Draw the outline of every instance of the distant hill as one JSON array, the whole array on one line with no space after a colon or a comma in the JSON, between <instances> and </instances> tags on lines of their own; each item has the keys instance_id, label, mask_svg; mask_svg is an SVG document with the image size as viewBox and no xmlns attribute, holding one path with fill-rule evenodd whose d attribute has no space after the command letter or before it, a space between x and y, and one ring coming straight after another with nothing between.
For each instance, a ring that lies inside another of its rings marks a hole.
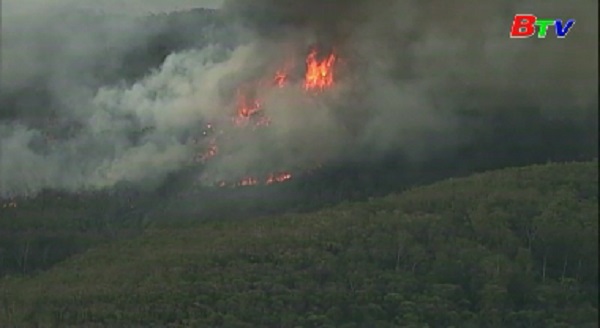
<instances>
[{"instance_id":1,"label":"distant hill","mask_svg":"<svg viewBox=\"0 0 600 328\"><path fill-rule=\"evenodd\" d=\"M598 161L580 163L539 165L495 171L459 179L451 179L398 194L358 203L348 203L310 214L292 214L254 220L214 221L176 228L152 228L139 237L98 247L33 277L0 279L0 326L173 327L193 326L214 327L596 327L598 323Z\"/></svg>"}]
</instances>

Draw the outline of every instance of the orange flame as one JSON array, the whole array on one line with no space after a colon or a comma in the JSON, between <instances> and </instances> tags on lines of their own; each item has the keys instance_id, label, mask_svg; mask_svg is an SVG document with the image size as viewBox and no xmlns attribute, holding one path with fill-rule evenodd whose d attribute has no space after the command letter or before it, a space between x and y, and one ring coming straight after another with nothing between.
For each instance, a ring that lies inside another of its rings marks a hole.
<instances>
[{"instance_id":1,"label":"orange flame","mask_svg":"<svg viewBox=\"0 0 600 328\"><path fill-rule=\"evenodd\" d=\"M291 174L287 172L282 172L284 173L280 173L270 174L265 183L268 185L275 183L279 183L284 182L291 179L292 177L292 175Z\"/></svg>"},{"instance_id":2,"label":"orange flame","mask_svg":"<svg viewBox=\"0 0 600 328\"><path fill-rule=\"evenodd\" d=\"M212 143L211 142L207 151L203 153L200 159L204 162L217 155L218 151L218 147L216 144Z\"/></svg>"},{"instance_id":3,"label":"orange flame","mask_svg":"<svg viewBox=\"0 0 600 328\"><path fill-rule=\"evenodd\" d=\"M275 85L280 88L285 86L285 85L287 81L287 75L286 71L282 70L278 70L275 74L274 81Z\"/></svg>"},{"instance_id":4,"label":"orange flame","mask_svg":"<svg viewBox=\"0 0 600 328\"><path fill-rule=\"evenodd\" d=\"M243 125L248 122L251 117L255 114L261 110L261 103L257 100L249 100L245 93L243 93L241 89L238 89L237 94L237 114L234 118L234 123L237 125Z\"/></svg>"},{"instance_id":5,"label":"orange flame","mask_svg":"<svg viewBox=\"0 0 600 328\"><path fill-rule=\"evenodd\" d=\"M253 177L247 177L243 179L237 184L240 186L253 186L258 184L258 179L257 179Z\"/></svg>"},{"instance_id":6,"label":"orange flame","mask_svg":"<svg viewBox=\"0 0 600 328\"><path fill-rule=\"evenodd\" d=\"M336 61L336 57L333 53L323 60L319 61L317 58L317 52L314 48L309 54L306 60L307 67L304 85L305 90L314 90L321 91L333 85L334 79L333 67Z\"/></svg>"},{"instance_id":7,"label":"orange flame","mask_svg":"<svg viewBox=\"0 0 600 328\"><path fill-rule=\"evenodd\" d=\"M236 100L236 108L235 115L231 118L235 127L245 127L252 122L254 130L271 124L270 118L263 113L263 104L259 97L252 92L254 87L265 86L264 82L269 83L267 79L260 82L249 85L244 85L237 89ZM337 58L333 52L325 58L319 61L317 49L312 49L306 58L306 72L304 76L303 87L305 91L322 91L334 85L334 68ZM264 185L269 185L277 183L281 183L292 179L292 174L287 172L280 172L276 173L272 173L265 177L261 178L253 177L249 176L235 182L218 181L215 185L221 187L234 187ZM287 60L280 69L276 70L269 85L281 88L288 84L290 75L290 69L294 67L293 61ZM201 157L203 162L217 155L218 150L216 138L209 143L209 148ZM207 128L212 131L212 125L208 124Z\"/></svg>"},{"instance_id":8,"label":"orange flame","mask_svg":"<svg viewBox=\"0 0 600 328\"><path fill-rule=\"evenodd\" d=\"M282 66L282 67L278 69L275 73L273 80L275 86L281 88L285 86L287 84L289 76L289 72L294 65L293 62L294 62L293 57L290 57L286 59L286 60Z\"/></svg>"},{"instance_id":9,"label":"orange flame","mask_svg":"<svg viewBox=\"0 0 600 328\"><path fill-rule=\"evenodd\" d=\"M292 179L292 174L288 172L280 172L278 173L272 173L268 175L265 179L260 179L256 177L251 176L245 177L234 183L230 183L223 181L219 181L216 185L220 187L243 187L250 186L267 185L271 185L277 183L282 183Z\"/></svg>"}]
</instances>

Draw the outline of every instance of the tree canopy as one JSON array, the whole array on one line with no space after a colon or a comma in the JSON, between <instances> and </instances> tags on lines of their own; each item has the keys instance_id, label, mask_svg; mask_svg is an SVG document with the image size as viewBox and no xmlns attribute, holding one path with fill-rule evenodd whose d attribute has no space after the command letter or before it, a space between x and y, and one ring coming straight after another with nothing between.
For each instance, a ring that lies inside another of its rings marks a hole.
<instances>
[{"instance_id":1,"label":"tree canopy","mask_svg":"<svg viewBox=\"0 0 600 328\"><path fill-rule=\"evenodd\" d=\"M451 179L405 192L363 202L347 203L309 214L289 214L252 220L210 221L182 227L151 227L140 236L96 247L43 273L30 277L5 277L0 283L0 326L96 326L101 327L174 326L251 327L258 326L311 327L596 327L598 321L598 162L550 164L500 170L458 179Z\"/></svg>"}]
</instances>

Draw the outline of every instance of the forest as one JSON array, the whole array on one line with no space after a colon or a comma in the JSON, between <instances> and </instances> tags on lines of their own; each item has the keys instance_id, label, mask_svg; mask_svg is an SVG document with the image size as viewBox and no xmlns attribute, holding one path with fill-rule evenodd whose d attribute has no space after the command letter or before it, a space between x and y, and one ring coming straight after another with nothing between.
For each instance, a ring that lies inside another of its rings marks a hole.
<instances>
[{"instance_id":1,"label":"forest","mask_svg":"<svg viewBox=\"0 0 600 328\"><path fill-rule=\"evenodd\" d=\"M0 281L0 325L5 326L82 326L99 327L168 326L253 327L257 326L310 327L596 327L598 314L598 162L537 165L507 169L452 179L361 202L345 202L333 207L305 214L283 214L249 220L214 220L179 226L148 227L142 236L128 238L96 247L49 270L29 277L10 275Z\"/></svg>"}]
</instances>

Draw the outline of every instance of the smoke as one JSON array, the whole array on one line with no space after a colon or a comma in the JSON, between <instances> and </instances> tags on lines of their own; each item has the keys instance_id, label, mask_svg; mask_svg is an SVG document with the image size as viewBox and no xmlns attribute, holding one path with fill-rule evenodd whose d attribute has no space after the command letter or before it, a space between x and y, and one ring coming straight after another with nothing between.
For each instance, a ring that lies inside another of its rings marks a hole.
<instances>
[{"instance_id":1,"label":"smoke","mask_svg":"<svg viewBox=\"0 0 600 328\"><path fill-rule=\"evenodd\" d=\"M2 71L2 90L0 108L0 196L32 195L46 188L52 188L73 191L111 187L121 182L154 184L168 173L181 167L191 150L177 138L186 125L177 125L187 119L185 101L180 100L186 94L184 76L174 73L182 65L191 66L178 59L184 57L195 62L196 69L189 74L210 74L208 61L218 50L207 49L194 57L183 54L170 56L162 66L162 71L127 86L104 86L107 76L118 75L136 63L126 62L129 51L143 49L150 39L165 30L165 26L159 22L149 25L133 18L85 11L68 1L42 2L28 1L10 2L3 8ZM149 98L148 93L154 89L161 97ZM147 126L153 126L154 130L141 133ZM164 115L174 107L173 115Z\"/></svg>"},{"instance_id":2,"label":"smoke","mask_svg":"<svg viewBox=\"0 0 600 328\"><path fill-rule=\"evenodd\" d=\"M427 1L395 0L365 1L320 1L230 0L225 5L234 15L241 15L246 25L255 30L260 37L286 39L286 34L299 33L343 47L344 53L363 58L370 62L368 77L385 78L395 81L409 81L408 85L424 82L444 93L466 93L475 88L493 93L497 97L482 97L494 103L506 94L520 95L509 100L514 103L535 103L546 107L561 106L565 103L587 106L597 100L595 89L597 82L597 18L594 11L598 2L583 0L569 5L559 1L462 1L458 2L431 0ZM568 38L560 40L552 37L552 30L546 40L510 40L508 34L513 15L522 12L535 14L542 18L576 18L577 22Z\"/></svg>"},{"instance_id":3,"label":"smoke","mask_svg":"<svg viewBox=\"0 0 600 328\"><path fill-rule=\"evenodd\" d=\"M209 47L200 51L183 52L169 56L158 71L129 86L107 86L99 88L90 98L78 101L74 107L62 112L58 119L75 120L82 125L70 137L49 142L47 137L41 129L32 129L17 121L0 124L0 165L2 177L0 186L3 194L31 195L46 188L56 188L71 191L107 188L122 182L153 184L159 182L167 174L180 168L188 163L193 150L183 137L190 130L198 127L199 120L217 116L215 109L222 108L215 81L228 72L236 70L235 57L240 55L233 54L225 66L219 61L227 52L217 47ZM241 48L236 53L243 53L245 49Z\"/></svg>"},{"instance_id":4,"label":"smoke","mask_svg":"<svg viewBox=\"0 0 600 328\"><path fill-rule=\"evenodd\" d=\"M39 83L50 86L59 119L79 121L79 128L68 137L53 143L44 143L44 131L20 119L0 121L0 195L33 194L47 187L73 191L111 187L121 182L150 183L187 165L198 149L187 142L188 136L201 128L204 122L226 122L234 106L236 87L272 75L286 59L293 58L301 65L309 46L317 44L322 49L334 48L342 60L340 77L333 88L323 95L306 95L297 79L284 88L256 87L272 123L268 130L252 133L232 132L219 145L224 151L204 168L203 179L214 181L262 171L311 167L317 163L371 156L399 148L417 160L462 142L461 125L455 111L466 108L486 109L531 107L544 109L549 115L576 116L598 105L597 1L581 0L567 5L558 1L417 1L407 0L355 1L229 0L223 6L224 18L237 26L248 42L230 51L217 45L170 54L159 69L132 84L101 85L90 72L100 64L116 70L122 65L122 54L134 44L141 44L157 31L148 31L119 20L98 24L66 19L45 13L5 23L3 46L3 93ZM575 18L577 22L566 39L554 39L551 31L546 39L510 40L508 34L514 13L532 13L544 18ZM35 116L51 109L33 106ZM110 57L100 50L110 43ZM47 31L53 38L38 32Z\"/></svg>"},{"instance_id":5,"label":"smoke","mask_svg":"<svg viewBox=\"0 0 600 328\"><path fill-rule=\"evenodd\" d=\"M305 105L303 99L281 94L272 98L267 111L279 121L273 125L277 135L270 140L285 140L284 144L305 145L304 149L276 156L296 158L306 154L317 154L322 160L356 159L382 154L391 149L401 149L414 160L420 160L461 143L465 138L457 112L466 109L481 111L539 108L548 116L579 119L598 107L597 83L598 66L596 1L588 1L566 4L556 1L467 1L415 0L343 1L230 0L225 3L224 10L262 44L252 58L259 61L267 53L278 53L284 56L291 42L296 46L296 54L302 57L309 45L333 46L348 63L352 76L339 80L335 88L336 96L320 103L323 107ZM542 18L576 19L577 23L567 39L555 39L551 30L547 39L512 40L507 36L515 13L533 13ZM252 149L252 153L263 159L275 156ZM231 161L239 166L248 160ZM256 144L246 141L246 149Z\"/></svg>"}]
</instances>

